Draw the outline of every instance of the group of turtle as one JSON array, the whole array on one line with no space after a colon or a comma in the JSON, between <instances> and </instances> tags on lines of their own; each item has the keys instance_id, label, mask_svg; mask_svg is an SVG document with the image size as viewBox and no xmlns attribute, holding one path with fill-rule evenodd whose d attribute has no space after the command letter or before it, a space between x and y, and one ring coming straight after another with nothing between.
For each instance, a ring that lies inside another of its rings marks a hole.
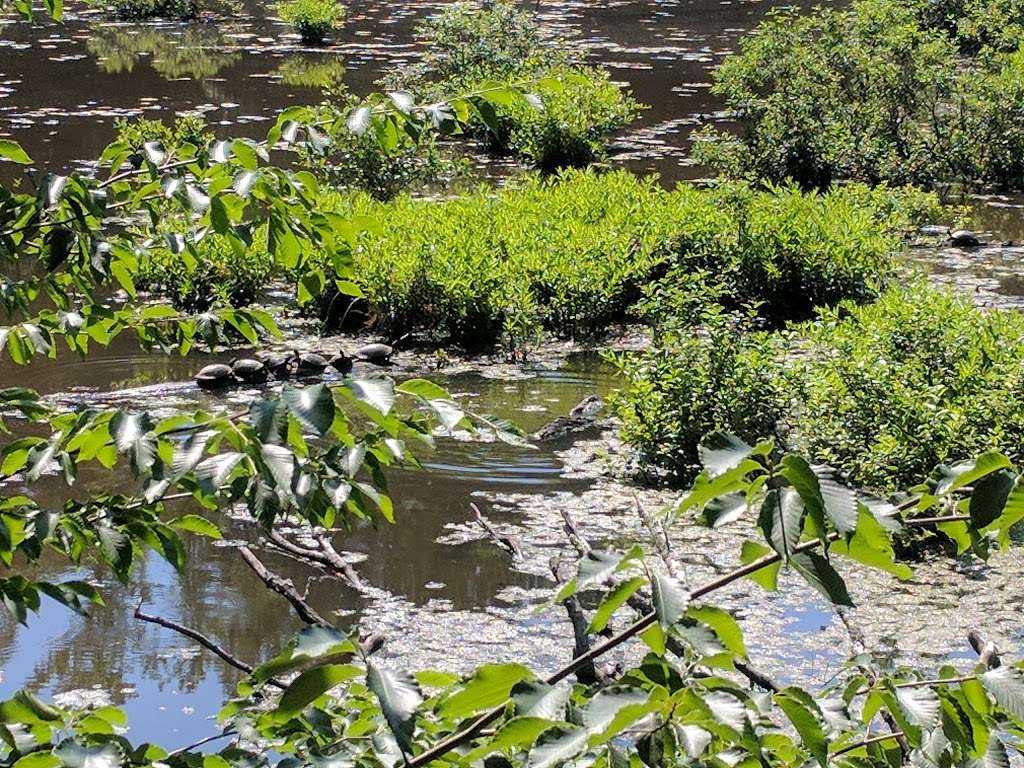
<instances>
[{"instance_id":1,"label":"group of turtle","mask_svg":"<svg viewBox=\"0 0 1024 768\"><path fill-rule=\"evenodd\" d=\"M300 352L295 350L284 352L260 352L253 358L237 358L226 364L218 363L205 366L194 377L199 387L206 389L216 389L244 383L262 383L272 378L282 380L295 377L316 376L331 368L343 375L351 373L355 361L378 365L387 365L393 353L393 347L380 343L373 343L359 347L351 358L342 351L329 357L315 352Z\"/></svg>"}]
</instances>

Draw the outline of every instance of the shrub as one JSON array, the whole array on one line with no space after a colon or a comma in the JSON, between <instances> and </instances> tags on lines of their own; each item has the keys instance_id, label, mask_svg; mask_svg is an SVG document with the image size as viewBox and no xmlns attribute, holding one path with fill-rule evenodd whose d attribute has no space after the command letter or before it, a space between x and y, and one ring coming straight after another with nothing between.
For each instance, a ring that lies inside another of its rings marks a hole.
<instances>
[{"instance_id":1,"label":"shrub","mask_svg":"<svg viewBox=\"0 0 1024 768\"><path fill-rule=\"evenodd\" d=\"M430 202L401 197L386 206L357 198L356 212L371 215L378 228L362 237L354 258L372 321L393 335L424 329L467 345L490 345L502 338L514 346L540 329L561 336L582 338L602 334L610 324L628 316L646 291L645 309L653 318L659 308L669 311L671 297L685 295L691 274L707 274L707 290L715 289L729 307L762 300L761 314L772 321L811 316L814 302L873 297L874 286L891 268L890 253L900 243L894 232L905 223L909 204L870 202L887 196L855 187L821 196L789 190L755 192L738 184L719 190L700 190L687 186L665 191L652 178L642 179L625 172L569 171L547 180L534 176L501 191L484 190L448 201ZM335 206L354 205L350 200L337 200Z\"/></svg>"},{"instance_id":2,"label":"shrub","mask_svg":"<svg viewBox=\"0 0 1024 768\"><path fill-rule=\"evenodd\" d=\"M107 8L119 19L129 21L137 21L161 18L179 20L191 20L204 13L225 17L234 16L238 11L238 6L235 0L87 0L87 4L98 7Z\"/></svg>"},{"instance_id":3,"label":"shrub","mask_svg":"<svg viewBox=\"0 0 1024 768\"><path fill-rule=\"evenodd\" d=\"M256 301L273 276L273 261L265 246L266 234L253 233L251 244L244 248L240 242L234 244L225 237L210 233L188 250L178 254L162 247L151 251L141 265L137 283L139 288L164 294L177 309L189 312L202 312L218 305L238 307L250 304Z\"/></svg>"},{"instance_id":4,"label":"shrub","mask_svg":"<svg viewBox=\"0 0 1024 768\"><path fill-rule=\"evenodd\" d=\"M820 10L808 16L792 11L774 13L741 43L741 53L727 58L715 75L714 90L737 115L742 130L739 136L711 128L697 135L695 156L727 176L777 181L792 179L805 187L823 188L840 179L932 186L954 182L1016 188L1024 184L1024 169L1015 159L1024 147L1024 103L1018 55L988 52L976 58L965 58L958 52L965 43L934 22L923 19L922 3L892 3L885 0L858 0L846 11Z\"/></svg>"},{"instance_id":5,"label":"shrub","mask_svg":"<svg viewBox=\"0 0 1024 768\"><path fill-rule=\"evenodd\" d=\"M142 118L134 119L119 119L114 122L117 133L117 142L138 150L147 142L156 140L161 142L168 150L187 144L201 149L207 147L215 138L203 117L196 115L181 115L170 125L160 120Z\"/></svg>"},{"instance_id":6,"label":"shrub","mask_svg":"<svg viewBox=\"0 0 1024 768\"><path fill-rule=\"evenodd\" d=\"M422 62L389 79L390 86L412 90L423 98L476 90L512 82L537 81L532 105L515 100L491 113L473 116L470 128L494 149L513 152L543 170L584 166L602 158L609 136L635 118L641 106L630 94L611 82L605 70L575 62L567 55L565 42L545 33L531 13L506 0L500 0L484 10L468 3L453 3L419 29L425 51Z\"/></svg>"},{"instance_id":7,"label":"shrub","mask_svg":"<svg viewBox=\"0 0 1024 768\"><path fill-rule=\"evenodd\" d=\"M288 58L278 67L276 73L284 84L299 87L336 90L342 87L345 74L345 67L343 58L328 53L327 57L321 57L301 56Z\"/></svg>"},{"instance_id":8,"label":"shrub","mask_svg":"<svg viewBox=\"0 0 1024 768\"><path fill-rule=\"evenodd\" d=\"M622 435L651 467L677 480L694 475L697 442L707 429L729 429L751 440L771 434L785 450L797 446L815 461L833 466L854 484L885 492L924 476L938 463L955 463L987 449L999 449L1018 457L1024 450L1024 319L1016 312L980 310L964 299L913 280L909 286L890 287L875 303L858 306L847 301L832 309L821 309L817 319L779 331L756 330L749 319L703 307L690 313L693 324L664 332L652 351L616 359L628 383L611 401L623 423Z\"/></svg>"},{"instance_id":9,"label":"shrub","mask_svg":"<svg viewBox=\"0 0 1024 768\"><path fill-rule=\"evenodd\" d=\"M342 25L346 14L344 7L335 0L285 0L277 4L277 10L281 19L292 26L299 34L304 43L312 45L322 44L327 34Z\"/></svg>"}]
</instances>

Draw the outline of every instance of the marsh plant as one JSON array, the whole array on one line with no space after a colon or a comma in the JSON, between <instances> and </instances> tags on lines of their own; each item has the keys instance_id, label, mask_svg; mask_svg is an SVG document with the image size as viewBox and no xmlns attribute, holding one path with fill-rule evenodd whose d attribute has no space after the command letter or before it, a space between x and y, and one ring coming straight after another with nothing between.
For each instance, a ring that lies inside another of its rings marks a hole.
<instances>
[{"instance_id":1,"label":"marsh plant","mask_svg":"<svg viewBox=\"0 0 1024 768\"><path fill-rule=\"evenodd\" d=\"M708 128L695 137L695 156L725 175L778 182L790 179L806 187L822 188L844 179L935 187L955 184L1014 190L1024 185L1024 59L1017 49L1021 21L1015 0L937 3L894 3L883 0L858 0L845 9L819 9L807 15L793 10L773 11L761 25L742 40L740 53L728 57L716 72L713 90L735 112L740 134ZM995 31L988 24L1011 13L1018 13L1015 23Z\"/></svg>"},{"instance_id":2,"label":"marsh plant","mask_svg":"<svg viewBox=\"0 0 1024 768\"><path fill-rule=\"evenodd\" d=\"M342 26L346 15L345 7L336 0L284 0L277 5L277 11L281 19L292 26L306 45L321 45L332 31Z\"/></svg>"},{"instance_id":3,"label":"marsh plant","mask_svg":"<svg viewBox=\"0 0 1024 768\"><path fill-rule=\"evenodd\" d=\"M449 90L475 90L500 84L532 82L533 97L525 102L513 99L496 99L481 114L472 116L468 124L494 149L516 153L534 166L546 170L587 165L604 159L609 138L637 116L642 106L626 90L611 82L606 71L570 58L567 43L543 28L531 11L506 0L500 0L484 7L464 2L453 3L421 26L419 34L424 47L423 61L387 79L386 84L427 96Z\"/></svg>"}]
</instances>

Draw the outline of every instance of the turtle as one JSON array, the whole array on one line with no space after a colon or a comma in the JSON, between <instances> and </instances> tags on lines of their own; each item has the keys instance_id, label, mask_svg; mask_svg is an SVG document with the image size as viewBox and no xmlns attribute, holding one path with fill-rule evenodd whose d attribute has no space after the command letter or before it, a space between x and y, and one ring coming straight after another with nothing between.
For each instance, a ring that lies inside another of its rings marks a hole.
<instances>
[{"instance_id":1,"label":"turtle","mask_svg":"<svg viewBox=\"0 0 1024 768\"><path fill-rule=\"evenodd\" d=\"M258 360L249 358L236 359L231 361L231 368L234 374L240 381L253 382L265 381L268 375L267 368L264 364Z\"/></svg>"},{"instance_id":2,"label":"turtle","mask_svg":"<svg viewBox=\"0 0 1024 768\"><path fill-rule=\"evenodd\" d=\"M980 240L974 232L967 230L957 230L950 233L949 238L949 243L954 246L968 248L980 246L982 244Z\"/></svg>"},{"instance_id":3,"label":"turtle","mask_svg":"<svg viewBox=\"0 0 1024 768\"><path fill-rule=\"evenodd\" d=\"M300 374L310 374L321 373L328 365L328 361L320 354L313 352L304 352L297 355L297 372Z\"/></svg>"},{"instance_id":4,"label":"turtle","mask_svg":"<svg viewBox=\"0 0 1024 768\"><path fill-rule=\"evenodd\" d=\"M231 366L225 364L217 363L204 366L195 376L195 380L199 387L206 389L215 389L225 387L235 383L236 379Z\"/></svg>"},{"instance_id":5,"label":"turtle","mask_svg":"<svg viewBox=\"0 0 1024 768\"><path fill-rule=\"evenodd\" d=\"M363 346L356 350L355 354L355 358L359 360L376 364L384 364L388 362L393 352L393 348L387 344L379 343L372 343Z\"/></svg>"},{"instance_id":6,"label":"turtle","mask_svg":"<svg viewBox=\"0 0 1024 768\"><path fill-rule=\"evenodd\" d=\"M341 352L331 358L329 362L330 366L343 375L351 372L353 367L353 359L349 357L343 352Z\"/></svg>"},{"instance_id":7,"label":"turtle","mask_svg":"<svg viewBox=\"0 0 1024 768\"><path fill-rule=\"evenodd\" d=\"M257 354L257 360L263 364L267 370L276 375L286 375L291 364L296 356L294 352L262 352Z\"/></svg>"}]
</instances>

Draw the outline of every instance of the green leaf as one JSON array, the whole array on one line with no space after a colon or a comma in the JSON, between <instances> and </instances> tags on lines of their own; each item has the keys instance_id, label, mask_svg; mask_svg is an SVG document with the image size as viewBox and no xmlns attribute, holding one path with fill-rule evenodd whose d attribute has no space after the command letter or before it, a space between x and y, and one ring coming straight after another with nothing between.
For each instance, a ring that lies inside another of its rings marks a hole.
<instances>
[{"instance_id":1,"label":"green leaf","mask_svg":"<svg viewBox=\"0 0 1024 768\"><path fill-rule=\"evenodd\" d=\"M725 432L712 432L705 436L698 445L698 454L702 465L713 478L737 466L754 452L754 448L736 436Z\"/></svg>"},{"instance_id":2,"label":"green leaf","mask_svg":"<svg viewBox=\"0 0 1024 768\"><path fill-rule=\"evenodd\" d=\"M938 721L940 704L937 694L928 686L919 687L895 687L896 698L909 721L913 724L926 730L934 727Z\"/></svg>"},{"instance_id":3,"label":"green leaf","mask_svg":"<svg viewBox=\"0 0 1024 768\"><path fill-rule=\"evenodd\" d=\"M533 678L533 673L523 665L515 664L487 664L478 668L473 675L457 690L443 699L438 706L438 713L445 718L461 718L498 705L507 700L514 686L521 681Z\"/></svg>"},{"instance_id":4,"label":"green leaf","mask_svg":"<svg viewBox=\"0 0 1024 768\"><path fill-rule=\"evenodd\" d=\"M335 413L335 407L332 390L322 383L301 388L296 388L286 384L283 388L281 396L289 411L305 427L314 431L320 435L327 434L333 422Z\"/></svg>"},{"instance_id":5,"label":"green leaf","mask_svg":"<svg viewBox=\"0 0 1024 768\"><path fill-rule=\"evenodd\" d=\"M1011 667L1003 666L985 672L980 677L982 684L1000 706L1017 717L1024 719L1024 676L1021 671Z\"/></svg>"},{"instance_id":6,"label":"green leaf","mask_svg":"<svg viewBox=\"0 0 1024 768\"><path fill-rule=\"evenodd\" d=\"M775 701L784 712L799 734L803 745L823 768L828 765L828 744L820 717L820 711L811 697L803 690L791 687L784 689L774 696Z\"/></svg>"},{"instance_id":7,"label":"green leaf","mask_svg":"<svg viewBox=\"0 0 1024 768\"><path fill-rule=\"evenodd\" d=\"M615 586L604 598L595 612L588 627L588 632L593 633L602 631L607 625L615 611L629 600L635 592L647 583L643 577L634 577Z\"/></svg>"},{"instance_id":8,"label":"green leaf","mask_svg":"<svg viewBox=\"0 0 1024 768\"><path fill-rule=\"evenodd\" d=\"M29 164L33 162L24 150L17 142L7 139L0 139L0 157L19 164Z\"/></svg>"},{"instance_id":9,"label":"green leaf","mask_svg":"<svg viewBox=\"0 0 1024 768\"><path fill-rule=\"evenodd\" d=\"M973 460L950 467L943 466L938 469L939 479L934 494L941 496L971 484L984 477L998 470L1012 467L1011 463L1005 455L995 451L982 454Z\"/></svg>"},{"instance_id":10,"label":"green leaf","mask_svg":"<svg viewBox=\"0 0 1024 768\"><path fill-rule=\"evenodd\" d=\"M367 685L377 698L386 719L397 742L405 754L412 750L412 739L415 729L415 713L422 701L422 694L416 681L407 673L380 668L371 662L367 662Z\"/></svg>"},{"instance_id":11,"label":"green leaf","mask_svg":"<svg viewBox=\"0 0 1024 768\"><path fill-rule=\"evenodd\" d=\"M896 562L895 555L889 535L883 527L864 505L860 505L857 525L852 537L848 541L840 540L833 543L830 549L831 552L843 555L863 564L889 572L902 580L909 579L914 572L908 565Z\"/></svg>"},{"instance_id":12,"label":"green leaf","mask_svg":"<svg viewBox=\"0 0 1024 768\"><path fill-rule=\"evenodd\" d=\"M466 763L478 760L495 752L519 751L530 747L542 733L552 727L552 721L536 717L514 717L501 725L490 739L468 753L465 757Z\"/></svg>"},{"instance_id":13,"label":"green leaf","mask_svg":"<svg viewBox=\"0 0 1024 768\"><path fill-rule=\"evenodd\" d=\"M552 686L540 680L524 680L517 683L511 690L511 696L517 717L541 718L548 721L559 721L564 719L565 707L569 699L571 689L569 685L563 682Z\"/></svg>"},{"instance_id":14,"label":"green leaf","mask_svg":"<svg viewBox=\"0 0 1024 768\"><path fill-rule=\"evenodd\" d=\"M560 764L574 757L585 749L588 742L589 734L586 729L574 726L561 726L545 731L538 740L530 754L528 765L532 768L546 768Z\"/></svg>"},{"instance_id":15,"label":"green leaf","mask_svg":"<svg viewBox=\"0 0 1024 768\"><path fill-rule=\"evenodd\" d=\"M687 616L711 628L724 647L736 656L747 658L747 653L741 628L731 614L720 608L708 605L691 605L686 612Z\"/></svg>"},{"instance_id":16,"label":"green leaf","mask_svg":"<svg viewBox=\"0 0 1024 768\"><path fill-rule=\"evenodd\" d=\"M802 552L794 555L791 560L792 565L804 578L808 583L834 604L853 607L853 603L848 592L844 581L829 562L817 552Z\"/></svg>"},{"instance_id":17,"label":"green leaf","mask_svg":"<svg viewBox=\"0 0 1024 768\"><path fill-rule=\"evenodd\" d=\"M804 504L799 494L791 488L773 488L766 495L759 517L759 525L769 543L787 561L791 558L793 551L801 536L804 511Z\"/></svg>"},{"instance_id":18,"label":"green leaf","mask_svg":"<svg viewBox=\"0 0 1024 768\"><path fill-rule=\"evenodd\" d=\"M48 751L40 751L31 753L20 758L13 764L13 768L56 768L63 764L60 758Z\"/></svg>"},{"instance_id":19,"label":"green leaf","mask_svg":"<svg viewBox=\"0 0 1024 768\"><path fill-rule=\"evenodd\" d=\"M274 714L280 720L288 720L298 714L307 706L328 690L358 675L358 669L350 665L322 665L303 672L290 683L282 695Z\"/></svg>"},{"instance_id":20,"label":"green leaf","mask_svg":"<svg viewBox=\"0 0 1024 768\"><path fill-rule=\"evenodd\" d=\"M93 746L86 746L76 741L69 739L64 741L54 749L53 753L58 757L66 768L119 768L123 763L123 756L121 751L118 747L111 743Z\"/></svg>"},{"instance_id":21,"label":"green leaf","mask_svg":"<svg viewBox=\"0 0 1024 768\"><path fill-rule=\"evenodd\" d=\"M767 590L772 592L777 590L777 578L781 565L781 561L777 560L758 569L746 576ZM775 553L771 548L757 542L745 539L741 547L740 561L745 566L760 560L766 556Z\"/></svg>"},{"instance_id":22,"label":"green leaf","mask_svg":"<svg viewBox=\"0 0 1024 768\"><path fill-rule=\"evenodd\" d=\"M385 415L391 411L396 398L394 386L390 380L383 378L365 378L363 379L352 379L346 380L345 385L359 401L367 403L381 413Z\"/></svg>"},{"instance_id":23,"label":"green leaf","mask_svg":"<svg viewBox=\"0 0 1024 768\"><path fill-rule=\"evenodd\" d=\"M654 609L662 629L666 631L682 617L689 604L690 597L689 593L678 580L666 574L655 572L652 581L652 594Z\"/></svg>"},{"instance_id":24,"label":"green leaf","mask_svg":"<svg viewBox=\"0 0 1024 768\"><path fill-rule=\"evenodd\" d=\"M222 539L222 534L218 527L210 521L196 514L188 514L169 521L169 525L174 528L214 539Z\"/></svg>"},{"instance_id":25,"label":"green leaf","mask_svg":"<svg viewBox=\"0 0 1024 768\"><path fill-rule=\"evenodd\" d=\"M649 704L651 697L647 690L627 685L614 685L599 691L587 704L583 711L583 725L595 738L590 739L591 744L601 742L617 735L623 729L651 711Z\"/></svg>"},{"instance_id":26,"label":"green leaf","mask_svg":"<svg viewBox=\"0 0 1024 768\"><path fill-rule=\"evenodd\" d=\"M1005 469L1000 469L981 479L975 484L968 503L968 509L972 525L976 529L982 529L994 522L1000 517L1015 485L1017 476Z\"/></svg>"}]
</instances>

